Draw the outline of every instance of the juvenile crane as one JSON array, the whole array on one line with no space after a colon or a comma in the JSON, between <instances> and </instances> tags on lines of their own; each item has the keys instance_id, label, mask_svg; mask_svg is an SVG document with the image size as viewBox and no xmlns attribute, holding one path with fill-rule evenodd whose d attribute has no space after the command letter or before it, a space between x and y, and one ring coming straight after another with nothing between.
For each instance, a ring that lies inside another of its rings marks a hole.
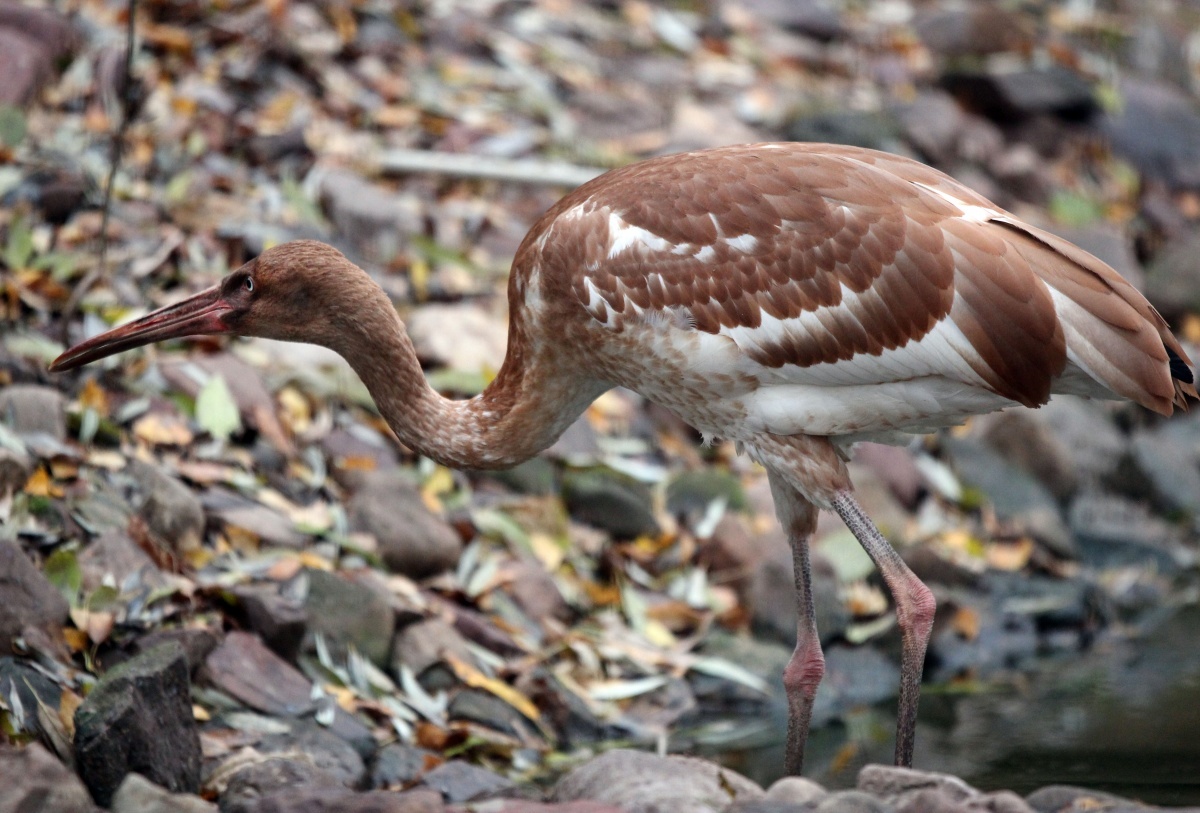
<instances>
[{"instance_id":1,"label":"juvenile crane","mask_svg":"<svg viewBox=\"0 0 1200 813\"><path fill-rule=\"evenodd\" d=\"M509 279L510 328L506 358L496 379L481 395L466 401L448 401L429 387L397 311L379 286L332 247L306 240L268 249L206 291L77 345L58 358L50 369L63 371L141 344L192 335L235 334L321 344L342 354L368 386L383 416L406 446L451 468L481 469L513 466L547 448L593 399L613 386L625 386L672 410L708 438L729 438L767 470L777 513L792 547L798 610L797 645L783 676L789 707L787 767L800 773L815 691L824 671L810 588L809 542L819 509L835 510L873 559L894 599L902 640L902 669L895 759L911 765L921 672L934 615L934 598L874 526L855 498L844 460L856 440L894 440L1017 404L1036 408L1056 393L1129 399L1166 416L1196 393L1187 355L1155 309L1110 267L1072 244L1027 224L939 171L895 155L844 146L782 143L729 147L658 158L613 171L580 187L548 211L523 239Z\"/></svg>"}]
</instances>

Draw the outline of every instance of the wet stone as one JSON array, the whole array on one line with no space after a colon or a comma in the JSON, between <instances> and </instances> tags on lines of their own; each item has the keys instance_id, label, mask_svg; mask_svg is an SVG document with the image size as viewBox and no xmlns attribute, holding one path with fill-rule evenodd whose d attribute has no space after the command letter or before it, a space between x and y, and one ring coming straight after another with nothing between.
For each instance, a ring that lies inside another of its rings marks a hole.
<instances>
[{"instance_id":1,"label":"wet stone","mask_svg":"<svg viewBox=\"0 0 1200 813\"><path fill-rule=\"evenodd\" d=\"M417 580L453 568L462 552L462 539L447 522L430 511L409 478L399 471L373 473L364 477L362 485L350 500L347 510L352 529L372 534L378 542L380 555L390 570Z\"/></svg>"},{"instance_id":2,"label":"wet stone","mask_svg":"<svg viewBox=\"0 0 1200 813\"><path fill-rule=\"evenodd\" d=\"M441 757L429 750L405 743L397 742L386 746L378 751L370 770L370 787L378 789L393 789L405 787L417 781L429 770L441 762Z\"/></svg>"},{"instance_id":3,"label":"wet stone","mask_svg":"<svg viewBox=\"0 0 1200 813\"><path fill-rule=\"evenodd\" d=\"M20 747L0 741L0 805L0 811L12 811L17 813L90 813L97 810L83 784L75 774L40 744L36 741Z\"/></svg>"},{"instance_id":4,"label":"wet stone","mask_svg":"<svg viewBox=\"0 0 1200 813\"><path fill-rule=\"evenodd\" d=\"M172 793L136 773L131 773L125 777L113 798L110 807L111 813L216 813L218 807L195 795Z\"/></svg>"},{"instance_id":5,"label":"wet stone","mask_svg":"<svg viewBox=\"0 0 1200 813\"><path fill-rule=\"evenodd\" d=\"M57 640L61 635L61 628L68 618L69 606L60 592L54 587L16 544L0 541L0 654L13 652L13 641L30 629L39 629Z\"/></svg>"},{"instance_id":6,"label":"wet stone","mask_svg":"<svg viewBox=\"0 0 1200 813\"><path fill-rule=\"evenodd\" d=\"M759 786L737 773L701 759L677 756L663 757L643 752L617 749L598 756L572 770L556 784L553 794L554 801L589 800L618 805L630 813L694 813L705 810L722 811L734 803L763 799L764 793Z\"/></svg>"},{"instance_id":7,"label":"wet stone","mask_svg":"<svg viewBox=\"0 0 1200 813\"><path fill-rule=\"evenodd\" d=\"M140 461L132 461L130 472L137 482L141 493L136 503L139 514L156 537L169 545L176 555L198 548L202 540L205 526L204 510L200 500L193 491L177 478L160 467Z\"/></svg>"},{"instance_id":8,"label":"wet stone","mask_svg":"<svg viewBox=\"0 0 1200 813\"><path fill-rule=\"evenodd\" d=\"M425 785L440 792L445 800L451 804L457 804L485 799L500 794L513 788L514 784L506 778L487 770L460 760L450 760L425 774L422 781Z\"/></svg>"},{"instance_id":9,"label":"wet stone","mask_svg":"<svg viewBox=\"0 0 1200 813\"><path fill-rule=\"evenodd\" d=\"M344 656L346 649L351 646L379 666L387 666L395 623L395 616L386 597L370 587L339 574L318 570L307 570L308 590L304 605L309 619L309 633L322 633L332 650Z\"/></svg>"},{"instance_id":10,"label":"wet stone","mask_svg":"<svg viewBox=\"0 0 1200 813\"><path fill-rule=\"evenodd\" d=\"M643 485L610 471L599 469L590 471L569 472L563 479L563 497L571 516L577 520L610 533L619 538L635 538L639 536L657 534L659 530L652 508L650 494Z\"/></svg>"},{"instance_id":11,"label":"wet stone","mask_svg":"<svg viewBox=\"0 0 1200 813\"><path fill-rule=\"evenodd\" d=\"M75 749L80 774L96 801L107 806L123 779L129 772L136 772L171 791L198 791L200 781L200 741L192 714L187 661L182 647L176 644L165 644L109 670L86 698L75 715Z\"/></svg>"},{"instance_id":12,"label":"wet stone","mask_svg":"<svg viewBox=\"0 0 1200 813\"><path fill-rule=\"evenodd\" d=\"M291 723L289 733L266 736L257 747L262 753L272 753L291 756L298 752L305 754L316 768L350 788L358 787L367 773L363 759L353 747L327 729L310 720L296 720Z\"/></svg>"},{"instance_id":13,"label":"wet stone","mask_svg":"<svg viewBox=\"0 0 1200 813\"><path fill-rule=\"evenodd\" d=\"M0 390L0 422L7 424L17 435L28 435L45 434L59 441L66 438L66 422L63 395L56 389L35 385L10 385Z\"/></svg>"}]
</instances>

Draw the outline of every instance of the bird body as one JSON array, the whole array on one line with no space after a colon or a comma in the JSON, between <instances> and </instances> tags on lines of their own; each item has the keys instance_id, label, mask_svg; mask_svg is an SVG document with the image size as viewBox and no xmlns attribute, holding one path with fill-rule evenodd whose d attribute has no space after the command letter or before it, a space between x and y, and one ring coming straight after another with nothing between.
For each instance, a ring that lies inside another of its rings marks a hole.
<instances>
[{"instance_id":1,"label":"bird body","mask_svg":"<svg viewBox=\"0 0 1200 813\"><path fill-rule=\"evenodd\" d=\"M467 401L449 401L429 388L400 318L379 286L334 249L302 240L270 249L211 289L70 349L51 368L65 369L147 342L196 333L234 333L324 344L347 358L404 444L454 468L493 468L513 465L547 447L602 391L623 385L672 410L706 437L730 438L767 469L778 513L794 552L799 617L797 649L783 677L789 700L788 767L799 772L813 696L824 668L813 617L807 547L818 507L836 510L871 555L893 595L904 641L897 762L911 763L919 679L934 608L932 595L884 540L855 501L844 458L853 442L923 432L1012 405L1039 406L1055 393L1128 398L1164 415L1196 394L1186 354L1153 307L1111 268L1078 247L1021 221L939 171L905 158L850 146L760 143L656 158L607 173L567 195L535 224L516 252L509 282L510 330L505 363L485 393Z\"/></svg>"}]
</instances>

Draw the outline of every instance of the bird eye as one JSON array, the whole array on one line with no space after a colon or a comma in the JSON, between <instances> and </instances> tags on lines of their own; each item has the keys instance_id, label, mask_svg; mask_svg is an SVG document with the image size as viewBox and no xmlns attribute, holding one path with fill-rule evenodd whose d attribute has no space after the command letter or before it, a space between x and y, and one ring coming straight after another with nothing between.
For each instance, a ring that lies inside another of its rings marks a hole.
<instances>
[{"instance_id":1,"label":"bird eye","mask_svg":"<svg viewBox=\"0 0 1200 813\"><path fill-rule=\"evenodd\" d=\"M247 292L253 292L255 288L253 278L249 276L247 276L244 281L244 287Z\"/></svg>"}]
</instances>

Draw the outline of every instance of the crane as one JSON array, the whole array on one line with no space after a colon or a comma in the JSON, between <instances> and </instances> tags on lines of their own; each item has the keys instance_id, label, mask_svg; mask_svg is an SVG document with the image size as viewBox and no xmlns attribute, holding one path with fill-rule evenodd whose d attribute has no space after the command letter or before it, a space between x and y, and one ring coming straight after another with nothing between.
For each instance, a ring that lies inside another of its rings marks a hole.
<instances>
[{"instance_id":1,"label":"crane","mask_svg":"<svg viewBox=\"0 0 1200 813\"><path fill-rule=\"evenodd\" d=\"M827 144L771 143L726 147L655 158L609 172L569 193L536 222L515 254L508 284L510 327L505 362L485 392L469 400L448 400L429 387L395 307L376 283L335 249L315 241L296 241L270 248L205 291L90 339L61 354L50 370L62 371L144 344L183 336L232 334L320 344L339 352L362 378L397 437L414 451L456 469L511 467L548 447L601 392L622 385L670 409L708 438L727 438L766 469L779 520L792 548L798 616L796 648L782 676L788 703L787 769L800 774L815 693L824 671L810 587L809 543L820 508L836 512L872 558L892 596L903 643L895 763L911 766L922 669L935 611L934 596L878 531L854 496L845 461L859 440L895 441L1018 404L1036 408L1056 393L1131 400L1165 416L1197 395L1188 357L1158 312L1111 267L1072 244L1022 221L948 176L913 160L877 151Z\"/></svg>"}]
</instances>

